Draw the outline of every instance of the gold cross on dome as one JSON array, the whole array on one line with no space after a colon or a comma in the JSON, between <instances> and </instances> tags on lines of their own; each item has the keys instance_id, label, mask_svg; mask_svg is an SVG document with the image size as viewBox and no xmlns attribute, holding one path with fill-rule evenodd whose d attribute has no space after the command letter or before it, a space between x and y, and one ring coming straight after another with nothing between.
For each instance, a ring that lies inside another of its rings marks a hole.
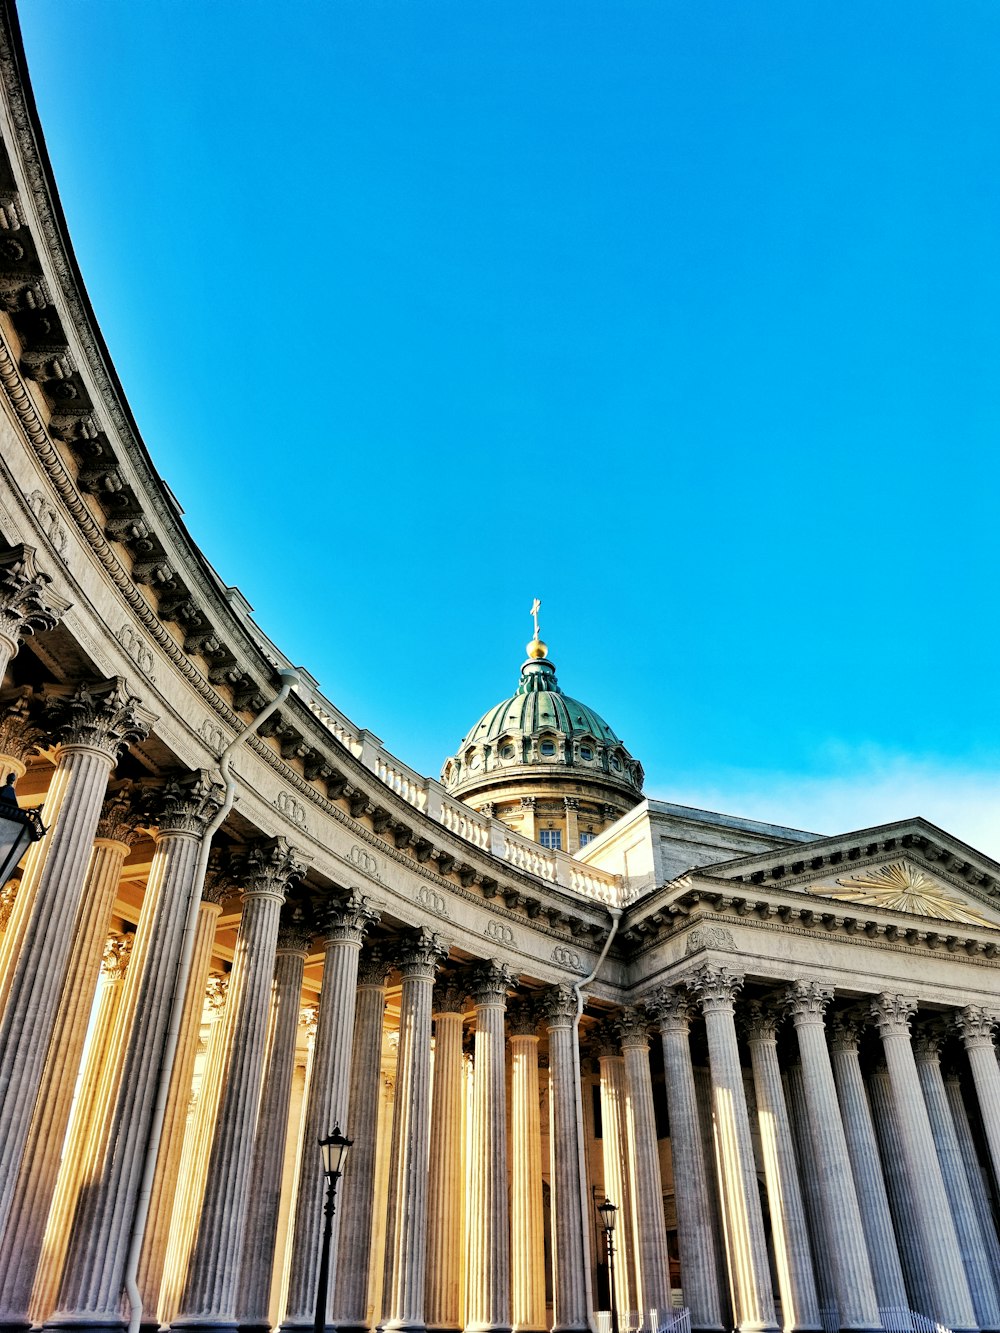
<instances>
[{"instance_id":1,"label":"gold cross on dome","mask_svg":"<svg viewBox=\"0 0 1000 1333\"><path fill-rule=\"evenodd\" d=\"M538 614L541 604L539 599L535 598L533 601L530 613L532 615L534 623L534 638L539 639L539 633Z\"/></svg>"}]
</instances>

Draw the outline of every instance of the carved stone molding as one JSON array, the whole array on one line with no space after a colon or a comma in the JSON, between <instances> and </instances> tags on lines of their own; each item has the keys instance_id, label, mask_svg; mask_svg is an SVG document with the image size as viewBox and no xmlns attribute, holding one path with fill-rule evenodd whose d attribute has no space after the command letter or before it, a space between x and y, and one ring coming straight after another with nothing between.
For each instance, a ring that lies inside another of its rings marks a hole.
<instances>
[{"instance_id":1,"label":"carved stone molding","mask_svg":"<svg viewBox=\"0 0 1000 1333\"><path fill-rule=\"evenodd\" d=\"M688 1032L690 1028L691 1015L691 999L687 992L679 988L661 987L644 998L643 1004L651 1018L658 1023L662 1032Z\"/></svg>"},{"instance_id":2,"label":"carved stone molding","mask_svg":"<svg viewBox=\"0 0 1000 1333\"><path fill-rule=\"evenodd\" d=\"M625 1006L612 1021L612 1025L617 1033L623 1049L636 1047L648 1050L648 1020L636 1006Z\"/></svg>"},{"instance_id":3,"label":"carved stone molding","mask_svg":"<svg viewBox=\"0 0 1000 1333\"><path fill-rule=\"evenodd\" d=\"M955 1016L954 1027L967 1049L980 1046L993 1046L993 1036L1000 1017L997 1012L980 1006L966 1006Z\"/></svg>"},{"instance_id":4,"label":"carved stone molding","mask_svg":"<svg viewBox=\"0 0 1000 1333\"><path fill-rule=\"evenodd\" d=\"M129 689L123 677L115 676L106 680L70 688L59 686L47 686L44 691L45 709L61 748L95 748L115 762L129 745L144 740L156 718Z\"/></svg>"},{"instance_id":5,"label":"carved stone molding","mask_svg":"<svg viewBox=\"0 0 1000 1333\"><path fill-rule=\"evenodd\" d=\"M168 778L162 788L151 794L148 800L147 809L151 822L155 824L158 837L183 834L198 837L203 836L207 827L222 806L224 790L207 769L197 769Z\"/></svg>"},{"instance_id":6,"label":"carved stone molding","mask_svg":"<svg viewBox=\"0 0 1000 1333\"><path fill-rule=\"evenodd\" d=\"M321 930L325 943L340 942L360 943L370 925L379 920L380 914L368 898L355 891L340 901L334 901L324 904L321 914Z\"/></svg>"},{"instance_id":7,"label":"carved stone molding","mask_svg":"<svg viewBox=\"0 0 1000 1333\"><path fill-rule=\"evenodd\" d=\"M0 637L9 640L15 650L21 638L55 628L71 604L51 590L52 577L37 568L35 548L22 544L0 553Z\"/></svg>"},{"instance_id":8,"label":"carved stone molding","mask_svg":"<svg viewBox=\"0 0 1000 1333\"><path fill-rule=\"evenodd\" d=\"M448 955L449 950L441 936L420 926L399 939L398 966L403 978L433 978L437 968Z\"/></svg>"},{"instance_id":9,"label":"carved stone molding","mask_svg":"<svg viewBox=\"0 0 1000 1333\"><path fill-rule=\"evenodd\" d=\"M743 984L743 974L733 973L726 966L716 967L709 964L703 964L683 979L684 983L692 994L705 1014L717 1012L733 1012L736 997Z\"/></svg>"},{"instance_id":10,"label":"carved stone molding","mask_svg":"<svg viewBox=\"0 0 1000 1333\"><path fill-rule=\"evenodd\" d=\"M578 1006L576 993L570 985L558 984L543 991L540 998L540 1003L547 1027L552 1028L571 1026L577 1016Z\"/></svg>"},{"instance_id":11,"label":"carved stone molding","mask_svg":"<svg viewBox=\"0 0 1000 1333\"><path fill-rule=\"evenodd\" d=\"M754 1000L741 1007L741 1027L748 1042L775 1042L778 1030L785 1018L784 1008L777 996L762 1000Z\"/></svg>"},{"instance_id":12,"label":"carved stone molding","mask_svg":"<svg viewBox=\"0 0 1000 1333\"><path fill-rule=\"evenodd\" d=\"M271 897L283 901L290 885L300 880L306 874L306 867L299 854L282 836L251 845L248 851L241 879L242 897Z\"/></svg>"},{"instance_id":13,"label":"carved stone molding","mask_svg":"<svg viewBox=\"0 0 1000 1333\"><path fill-rule=\"evenodd\" d=\"M485 1005L498 1006L505 1005L508 991L516 986L518 981L517 976L497 959L491 959L476 965L469 970L467 977L468 992L477 1007Z\"/></svg>"},{"instance_id":14,"label":"carved stone molding","mask_svg":"<svg viewBox=\"0 0 1000 1333\"><path fill-rule=\"evenodd\" d=\"M883 1037L891 1035L910 1035L910 1020L917 1008L917 1000L913 997L898 995L882 994L870 1003L870 1011L872 1018L880 1033Z\"/></svg>"},{"instance_id":15,"label":"carved stone molding","mask_svg":"<svg viewBox=\"0 0 1000 1333\"><path fill-rule=\"evenodd\" d=\"M799 979L791 983L784 992L783 1002L796 1027L808 1024L823 1025L826 1009L834 994L833 988L824 986L814 981L807 981Z\"/></svg>"}]
</instances>

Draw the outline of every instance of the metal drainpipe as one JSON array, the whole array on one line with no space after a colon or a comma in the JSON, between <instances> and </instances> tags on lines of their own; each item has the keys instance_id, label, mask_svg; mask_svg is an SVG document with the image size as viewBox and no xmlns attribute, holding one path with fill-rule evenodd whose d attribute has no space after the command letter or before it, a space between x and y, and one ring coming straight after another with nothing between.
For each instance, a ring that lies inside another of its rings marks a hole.
<instances>
[{"instance_id":1,"label":"metal drainpipe","mask_svg":"<svg viewBox=\"0 0 1000 1333\"><path fill-rule=\"evenodd\" d=\"M585 1237L590 1229L590 1209L592 1201L586 1197L587 1172L582 1103L582 1083L579 1044L579 1025L584 1005L582 989L596 978L606 958L617 932L624 909L618 907L609 907L612 925L601 953L591 974L571 985L577 999L577 1011L574 1023L574 1041L573 1045L575 1084L575 1104L579 1157L578 1171L583 1207L582 1216L585 1220ZM593 1315L593 1291L590 1259L585 1264L585 1285L589 1327L597 1333Z\"/></svg>"},{"instance_id":2,"label":"metal drainpipe","mask_svg":"<svg viewBox=\"0 0 1000 1333\"><path fill-rule=\"evenodd\" d=\"M170 1082L178 1040L184 1001L194 949L200 893L191 893L159 1076L156 1101L146 1150L140 1191L131 1231L124 1283L130 1312L128 1333L139 1333L143 1309L137 1278ZM298 672L284 668L278 673L282 683L279 693L219 756L218 768L225 784L225 794L222 806L203 836L195 880L195 886L202 884L208 863L212 839L233 807L236 791L236 780L231 771L232 755L284 701L301 678Z\"/></svg>"}]
</instances>

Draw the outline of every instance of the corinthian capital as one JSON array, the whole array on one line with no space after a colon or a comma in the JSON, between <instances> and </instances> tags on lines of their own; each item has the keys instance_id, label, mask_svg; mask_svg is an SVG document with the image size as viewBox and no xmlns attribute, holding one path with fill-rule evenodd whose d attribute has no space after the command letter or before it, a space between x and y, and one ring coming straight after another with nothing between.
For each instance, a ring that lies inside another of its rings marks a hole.
<instances>
[{"instance_id":1,"label":"corinthian capital","mask_svg":"<svg viewBox=\"0 0 1000 1333\"><path fill-rule=\"evenodd\" d=\"M913 1047L915 1060L931 1063L937 1062L940 1057L941 1048L947 1034L947 1026L942 1019L932 1019L918 1024L913 1034Z\"/></svg>"},{"instance_id":2,"label":"corinthian capital","mask_svg":"<svg viewBox=\"0 0 1000 1333\"><path fill-rule=\"evenodd\" d=\"M784 1018L783 1006L776 997L765 1000L753 1000L741 1008L741 1024L747 1041L751 1043L756 1041L771 1042L776 1040L778 1029Z\"/></svg>"},{"instance_id":3,"label":"corinthian capital","mask_svg":"<svg viewBox=\"0 0 1000 1333\"><path fill-rule=\"evenodd\" d=\"M136 800L137 790L136 783L124 782L108 793L103 804L95 838L122 843L131 848L139 837L138 821L139 817Z\"/></svg>"},{"instance_id":4,"label":"corinthian capital","mask_svg":"<svg viewBox=\"0 0 1000 1333\"><path fill-rule=\"evenodd\" d=\"M515 999L507 1007L507 1022L508 1032L511 1037L520 1036L536 1037L539 1021L539 1014L537 1005L532 1001L521 999Z\"/></svg>"},{"instance_id":5,"label":"corinthian capital","mask_svg":"<svg viewBox=\"0 0 1000 1333\"><path fill-rule=\"evenodd\" d=\"M84 748L98 750L115 764L124 749L146 738L156 717L130 691L123 677L116 676L102 681L70 688L52 685L45 690L46 707L53 730L62 748Z\"/></svg>"},{"instance_id":6,"label":"corinthian capital","mask_svg":"<svg viewBox=\"0 0 1000 1333\"><path fill-rule=\"evenodd\" d=\"M112 933L106 941L102 958L102 975L110 982L117 982L123 979L131 954L134 938L133 934L126 934Z\"/></svg>"},{"instance_id":7,"label":"corinthian capital","mask_svg":"<svg viewBox=\"0 0 1000 1333\"><path fill-rule=\"evenodd\" d=\"M787 987L783 998L785 1006L796 1027L812 1024L822 1025L826 1009L834 993L832 988L823 986L814 981L796 980Z\"/></svg>"},{"instance_id":8,"label":"corinthian capital","mask_svg":"<svg viewBox=\"0 0 1000 1333\"><path fill-rule=\"evenodd\" d=\"M312 940L313 929L306 913L300 905L285 909L281 919L277 941L277 953L298 953L307 954Z\"/></svg>"},{"instance_id":9,"label":"corinthian capital","mask_svg":"<svg viewBox=\"0 0 1000 1333\"><path fill-rule=\"evenodd\" d=\"M185 834L201 837L209 824L222 806L224 790L207 769L197 769L168 778L163 787L150 795L146 806L150 822L155 824L158 838L175 834Z\"/></svg>"},{"instance_id":10,"label":"corinthian capital","mask_svg":"<svg viewBox=\"0 0 1000 1333\"><path fill-rule=\"evenodd\" d=\"M0 890L0 931L6 931L8 926L20 885L20 880L12 880L6 882Z\"/></svg>"},{"instance_id":11,"label":"corinthian capital","mask_svg":"<svg viewBox=\"0 0 1000 1333\"><path fill-rule=\"evenodd\" d=\"M619 1038L622 1049L635 1048L648 1049L648 1019L634 1006L625 1006L612 1021Z\"/></svg>"},{"instance_id":12,"label":"corinthian capital","mask_svg":"<svg viewBox=\"0 0 1000 1333\"><path fill-rule=\"evenodd\" d=\"M688 1033L691 1019L691 1000L687 992L679 988L661 987L646 997L643 1002L645 1009L652 1019L658 1023L662 1033L673 1032Z\"/></svg>"},{"instance_id":13,"label":"corinthian capital","mask_svg":"<svg viewBox=\"0 0 1000 1333\"><path fill-rule=\"evenodd\" d=\"M444 1013L463 1013L465 1006L465 1000L468 993L467 985L455 975L439 977L434 988L432 1003L432 1010L433 1014Z\"/></svg>"},{"instance_id":14,"label":"corinthian capital","mask_svg":"<svg viewBox=\"0 0 1000 1333\"><path fill-rule=\"evenodd\" d=\"M732 972L724 966L717 967L706 963L697 968L685 978L685 985L694 996L705 1014L716 1012L732 1012L736 997L743 984L743 976Z\"/></svg>"},{"instance_id":15,"label":"corinthian capital","mask_svg":"<svg viewBox=\"0 0 1000 1333\"><path fill-rule=\"evenodd\" d=\"M380 919L380 914L365 896L353 891L341 901L333 901L324 905L321 914L321 923L323 938L326 943L344 942L360 944L369 926Z\"/></svg>"},{"instance_id":16,"label":"corinthian capital","mask_svg":"<svg viewBox=\"0 0 1000 1333\"><path fill-rule=\"evenodd\" d=\"M382 988L385 984L386 979L392 968L392 961L380 945L375 944L363 949L360 955L358 970L358 986Z\"/></svg>"},{"instance_id":17,"label":"corinthian capital","mask_svg":"<svg viewBox=\"0 0 1000 1333\"><path fill-rule=\"evenodd\" d=\"M475 965L468 974L468 992L476 1006L501 1006L505 1004L507 992L516 986L519 978L497 959L492 959Z\"/></svg>"},{"instance_id":18,"label":"corinthian capital","mask_svg":"<svg viewBox=\"0 0 1000 1333\"><path fill-rule=\"evenodd\" d=\"M289 886L303 877L307 869L296 850L282 836L272 839L254 844L249 848L241 880L242 897L271 897L283 902Z\"/></svg>"},{"instance_id":19,"label":"corinthian capital","mask_svg":"<svg viewBox=\"0 0 1000 1333\"><path fill-rule=\"evenodd\" d=\"M569 1027L576 1020L578 1005L576 994L572 987L566 984L560 984L548 988L541 993L540 1004L548 1028Z\"/></svg>"},{"instance_id":20,"label":"corinthian capital","mask_svg":"<svg viewBox=\"0 0 1000 1333\"><path fill-rule=\"evenodd\" d=\"M837 1011L831 1016L829 1024L829 1034L831 1049L835 1051L857 1052L861 1035L865 1025L865 1015L857 1009Z\"/></svg>"},{"instance_id":21,"label":"corinthian capital","mask_svg":"<svg viewBox=\"0 0 1000 1333\"><path fill-rule=\"evenodd\" d=\"M37 722L35 705L38 697L30 687L20 687L0 693L0 754L23 765L31 753L47 743L47 731Z\"/></svg>"},{"instance_id":22,"label":"corinthian capital","mask_svg":"<svg viewBox=\"0 0 1000 1333\"><path fill-rule=\"evenodd\" d=\"M37 568L35 548L20 544L0 554L0 636L10 642L15 653L21 639L29 635L55 628L71 604L51 590L52 578Z\"/></svg>"},{"instance_id":23,"label":"corinthian capital","mask_svg":"<svg viewBox=\"0 0 1000 1333\"><path fill-rule=\"evenodd\" d=\"M916 999L912 997L883 993L870 1003L870 1012L873 1020L879 1031L881 1036L900 1035L909 1036L910 1020L917 1008Z\"/></svg>"},{"instance_id":24,"label":"corinthian capital","mask_svg":"<svg viewBox=\"0 0 1000 1333\"><path fill-rule=\"evenodd\" d=\"M995 1011L979 1006L966 1006L956 1017L954 1026L967 1049L986 1046L993 1047L993 1035L1000 1017Z\"/></svg>"},{"instance_id":25,"label":"corinthian capital","mask_svg":"<svg viewBox=\"0 0 1000 1333\"><path fill-rule=\"evenodd\" d=\"M214 1022L221 1018L225 1010L229 984L229 974L211 973L208 978L206 986L205 1006L209 1020Z\"/></svg>"},{"instance_id":26,"label":"corinthian capital","mask_svg":"<svg viewBox=\"0 0 1000 1333\"><path fill-rule=\"evenodd\" d=\"M432 979L439 964L448 956L448 947L438 934L421 927L411 931L399 941L398 965L403 978L419 978Z\"/></svg>"}]
</instances>

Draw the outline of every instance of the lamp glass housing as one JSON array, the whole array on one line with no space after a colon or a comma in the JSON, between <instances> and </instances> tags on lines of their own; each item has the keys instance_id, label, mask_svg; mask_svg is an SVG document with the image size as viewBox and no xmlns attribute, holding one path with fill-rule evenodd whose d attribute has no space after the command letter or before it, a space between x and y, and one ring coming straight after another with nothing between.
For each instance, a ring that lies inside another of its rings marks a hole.
<instances>
[{"instance_id":1,"label":"lamp glass housing","mask_svg":"<svg viewBox=\"0 0 1000 1333\"><path fill-rule=\"evenodd\" d=\"M332 1132L324 1138L319 1140L319 1144L322 1154L324 1174L328 1179L341 1176L344 1168L349 1150L353 1146L353 1141L342 1134L338 1123Z\"/></svg>"},{"instance_id":2,"label":"lamp glass housing","mask_svg":"<svg viewBox=\"0 0 1000 1333\"><path fill-rule=\"evenodd\" d=\"M614 1232L616 1224L617 1206L607 1199L598 1207L598 1211L601 1217L603 1227L606 1232Z\"/></svg>"},{"instance_id":3,"label":"lamp glass housing","mask_svg":"<svg viewBox=\"0 0 1000 1333\"><path fill-rule=\"evenodd\" d=\"M0 887L6 883L32 842L39 840L45 831L41 824L37 812L33 810L23 811L13 802L4 799L0 804Z\"/></svg>"}]
</instances>

